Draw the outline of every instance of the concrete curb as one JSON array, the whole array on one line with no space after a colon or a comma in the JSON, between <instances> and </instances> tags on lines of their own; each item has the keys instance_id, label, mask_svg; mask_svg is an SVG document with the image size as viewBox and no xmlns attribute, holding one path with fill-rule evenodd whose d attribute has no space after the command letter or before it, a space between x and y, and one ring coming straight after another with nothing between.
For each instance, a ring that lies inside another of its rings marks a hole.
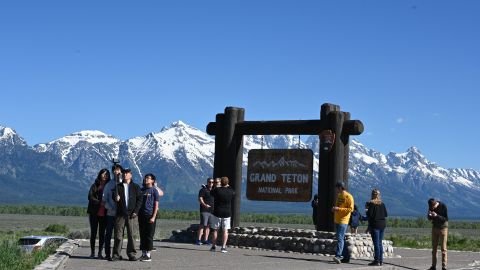
<instances>
[{"instance_id":1,"label":"concrete curb","mask_svg":"<svg viewBox=\"0 0 480 270\"><path fill-rule=\"evenodd\" d=\"M80 243L81 240L74 239L70 239L55 250L57 252L51 255L44 261L39 265L34 268L34 270L55 270L62 266L65 262L73 253L76 248L79 247Z\"/></svg>"}]
</instances>

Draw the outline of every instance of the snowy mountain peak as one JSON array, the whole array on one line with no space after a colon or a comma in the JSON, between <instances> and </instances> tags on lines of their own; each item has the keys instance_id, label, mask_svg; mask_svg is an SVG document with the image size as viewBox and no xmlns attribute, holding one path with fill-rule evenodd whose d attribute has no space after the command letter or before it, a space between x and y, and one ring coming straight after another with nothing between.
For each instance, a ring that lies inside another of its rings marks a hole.
<instances>
[{"instance_id":1,"label":"snowy mountain peak","mask_svg":"<svg viewBox=\"0 0 480 270\"><path fill-rule=\"evenodd\" d=\"M52 142L64 142L69 144L73 146L77 144L78 142L83 141L93 144L98 143L114 144L119 142L119 140L112 136L97 130L85 130L83 131L75 132L71 134L59 139Z\"/></svg>"},{"instance_id":2,"label":"snowy mountain peak","mask_svg":"<svg viewBox=\"0 0 480 270\"><path fill-rule=\"evenodd\" d=\"M11 128L3 126L0 126L0 142L5 145L12 145L10 146L17 145L26 146L27 144L25 140L19 136L15 130Z\"/></svg>"},{"instance_id":3,"label":"snowy mountain peak","mask_svg":"<svg viewBox=\"0 0 480 270\"><path fill-rule=\"evenodd\" d=\"M174 122L171 125L171 127L191 127L182 121L180 120L179 120Z\"/></svg>"},{"instance_id":4,"label":"snowy mountain peak","mask_svg":"<svg viewBox=\"0 0 480 270\"><path fill-rule=\"evenodd\" d=\"M17 135L17 133L12 129L8 127L0 126L0 140L3 139L7 139Z\"/></svg>"},{"instance_id":5,"label":"snowy mountain peak","mask_svg":"<svg viewBox=\"0 0 480 270\"><path fill-rule=\"evenodd\" d=\"M363 152L368 152L368 150L365 145L364 145L358 141L356 140L352 140L350 143L350 149L355 149L356 151Z\"/></svg>"},{"instance_id":6,"label":"snowy mountain peak","mask_svg":"<svg viewBox=\"0 0 480 270\"><path fill-rule=\"evenodd\" d=\"M161 132L171 129L177 129L175 128L186 129L194 129L196 128L192 127L180 120L173 122L169 125L171 126L166 126L162 128Z\"/></svg>"},{"instance_id":7,"label":"snowy mountain peak","mask_svg":"<svg viewBox=\"0 0 480 270\"><path fill-rule=\"evenodd\" d=\"M83 150L79 149L87 149L92 146L104 147L106 144L114 152L118 151L118 146L121 140L97 130L85 130L83 131L75 132L71 134L45 144L38 144L34 146L34 150L40 153L48 152L55 153L61 158L61 160L67 164L72 164L78 157ZM103 156L103 153L99 154Z\"/></svg>"},{"instance_id":8,"label":"snowy mountain peak","mask_svg":"<svg viewBox=\"0 0 480 270\"><path fill-rule=\"evenodd\" d=\"M411 155L414 156L425 158L424 157L423 155L417 147L413 146L409 148L408 148L406 153Z\"/></svg>"},{"instance_id":9,"label":"snowy mountain peak","mask_svg":"<svg viewBox=\"0 0 480 270\"><path fill-rule=\"evenodd\" d=\"M407 164L424 164L422 165L432 164L426 158L420 151L418 148L414 147L410 147L404 154L404 156L403 156Z\"/></svg>"}]
</instances>

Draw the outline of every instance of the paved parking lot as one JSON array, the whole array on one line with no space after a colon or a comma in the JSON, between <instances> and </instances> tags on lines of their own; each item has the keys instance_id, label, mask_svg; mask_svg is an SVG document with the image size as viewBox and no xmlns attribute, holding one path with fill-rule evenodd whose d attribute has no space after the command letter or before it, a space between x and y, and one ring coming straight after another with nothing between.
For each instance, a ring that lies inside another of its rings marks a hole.
<instances>
[{"instance_id":1,"label":"paved parking lot","mask_svg":"<svg viewBox=\"0 0 480 270\"><path fill-rule=\"evenodd\" d=\"M253 250L237 248L229 248L228 253L210 252L208 246L197 246L190 244L159 242L153 243L157 250L152 252L152 262L130 262L125 260L114 262L88 258L90 250L88 241L81 241L79 246L60 269L76 270L83 269L203 269L207 270L218 269L236 270L241 269L264 269L268 270L291 269L404 269L412 270L427 269L430 265L430 250L404 249L395 249L396 258L385 259L384 267L368 267L369 260L353 260L348 264L335 264L330 256L281 252L264 250ZM461 252L449 251L449 269L480 269L480 252Z\"/></svg>"}]
</instances>

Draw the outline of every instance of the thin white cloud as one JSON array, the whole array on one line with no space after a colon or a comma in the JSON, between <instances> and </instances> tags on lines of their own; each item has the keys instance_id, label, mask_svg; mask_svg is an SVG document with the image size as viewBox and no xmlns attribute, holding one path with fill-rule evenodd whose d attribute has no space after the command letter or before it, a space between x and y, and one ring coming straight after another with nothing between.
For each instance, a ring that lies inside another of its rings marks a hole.
<instances>
[{"instance_id":1,"label":"thin white cloud","mask_svg":"<svg viewBox=\"0 0 480 270\"><path fill-rule=\"evenodd\" d=\"M398 117L396 120L397 125L398 124L402 124L406 122L406 118L402 117Z\"/></svg>"}]
</instances>

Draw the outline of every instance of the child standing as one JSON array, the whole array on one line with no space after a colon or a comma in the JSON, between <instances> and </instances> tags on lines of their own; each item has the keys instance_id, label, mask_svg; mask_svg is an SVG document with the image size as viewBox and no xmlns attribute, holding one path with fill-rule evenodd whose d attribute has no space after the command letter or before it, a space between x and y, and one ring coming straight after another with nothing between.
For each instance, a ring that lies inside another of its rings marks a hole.
<instances>
[{"instance_id":1,"label":"child standing","mask_svg":"<svg viewBox=\"0 0 480 270\"><path fill-rule=\"evenodd\" d=\"M356 234L357 232L361 217L360 213L359 213L357 205L354 205L354 209L350 217L349 223L351 231L352 234Z\"/></svg>"}]
</instances>

